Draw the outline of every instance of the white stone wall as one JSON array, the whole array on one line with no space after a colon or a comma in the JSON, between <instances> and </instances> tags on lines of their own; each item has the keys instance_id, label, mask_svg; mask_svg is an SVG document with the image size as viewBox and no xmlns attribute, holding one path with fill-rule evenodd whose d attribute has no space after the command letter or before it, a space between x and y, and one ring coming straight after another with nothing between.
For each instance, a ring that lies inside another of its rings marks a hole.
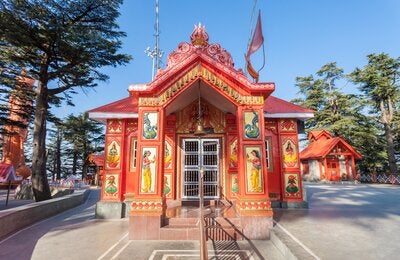
<instances>
[{"instance_id":1,"label":"white stone wall","mask_svg":"<svg viewBox=\"0 0 400 260\"><path fill-rule=\"evenodd\" d=\"M315 160L310 160L308 161L309 167L309 175L310 181L319 181L320 179L320 170L318 160L313 159Z\"/></svg>"}]
</instances>

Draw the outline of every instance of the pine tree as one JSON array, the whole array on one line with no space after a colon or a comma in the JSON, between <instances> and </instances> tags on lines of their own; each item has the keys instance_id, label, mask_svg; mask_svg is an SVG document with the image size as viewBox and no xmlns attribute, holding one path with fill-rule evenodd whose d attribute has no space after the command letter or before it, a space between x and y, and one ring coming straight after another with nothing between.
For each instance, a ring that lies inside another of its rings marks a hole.
<instances>
[{"instance_id":1,"label":"pine tree","mask_svg":"<svg viewBox=\"0 0 400 260\"><path fill-rule=\"evenodd\" d=\"M336 86L336 82L344 79L343 69L337 67L334 61L323 66L317 71L316 75L311 75L307 77L296 77L297 82L296 86L300 89L299 94L302 96L292 101L315 111L314 117L305 123L306 130L326 130L330 132L335 136L339 136L343 138L364 156L362 160L358 165L364 172L378 169L384 167L383 163L386 158L381 156L383 151L381 131L374 123L374 118L363 114L366 102L364 99L360 99L356 94L344 94L340 88Z\"/></svg>"},{"instance_id":2,"label":"pine tree","mask_svg":"<svg viewBox=\"0 0 400 260\"><path fill-rule=\"evenodd\" d=\"M368 62L363 69L356 68L349 76L353 82L360 85L359 88L363 94L365 99L369 100L369 111L372 115L376 115L379 119L379 121L383 128L385 136L385 144L390 173L398 173L395 148L396 144L396 128L397 130L395 119L395 110L400 98L400 87L399 83L400 71L400 58L391 58L388 54L382 53L380 54L368 54Z\"/></svg>"},{"instance_id":3,"label":"pine tree","mask_svg":"<svg viewBox=\"0 0 400 260\"><path fill-rule=\"evenodd\" d=\"M36 201L46 200L51 198L46 171L46 124L50 101L62 98L61 93L68 103L72 102L71 94L75 93L76 88L91 88L96 86L98 80L107 80L107 76L98 70L104 66L115 66L127 63L131 57L127 55L117 53L122 44L120 40L125 34L119 31L116 21L119 15L118 10L123 0L94 1L76 0L45 0L41 1L29 0L2 0L0 4L0 45L2 49L0 53L0 68L7 73L16 75L21 68L26 68L28 75L36 80L35 96L35 109L33 139L32 178L33 188Z\"/></svg>"},{"instance_id":4,"label":"pine tree","mask_svg":"<svg viewBox=\"0 0 400 260\"><path fill-rule=\"evenodd\" d=\"M72 157L72 174L77 175L78 169L82 169L82 179L85 179L87 176L87 169L88 165L87 160L90 154L96 152L104 150L103 146L99 145L99 140L104 140L103 129L102 125L88 118L88 114L85 113L77 116L71 115L67 117L63 123L64 131L64 136L65 140L69 142L71 148L69 151L70 157Z\"/></svg>"}]
</instances>

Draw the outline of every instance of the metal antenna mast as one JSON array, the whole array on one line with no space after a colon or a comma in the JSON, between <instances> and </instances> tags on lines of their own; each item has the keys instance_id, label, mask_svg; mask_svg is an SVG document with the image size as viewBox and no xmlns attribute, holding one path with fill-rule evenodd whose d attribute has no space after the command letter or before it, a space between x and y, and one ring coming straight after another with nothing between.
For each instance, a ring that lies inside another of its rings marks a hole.
<instances>
[{"instance_id":1,"label":"metal antenna mast","mask_svg":"<svg viewBox=\"0 0 400 260\"><path fill-rule=\"evenodd\" d=\"M160 67L161 58L162 58L164 52L163 51L159 49L159 7L158 0L156 0L156 14L155 33L156 43L154 48L152 51L148 46L145 51L145 52L152 60L153 61L152 66L152 81L154 78L155 74Z\"/></svg>"}]
</instances>

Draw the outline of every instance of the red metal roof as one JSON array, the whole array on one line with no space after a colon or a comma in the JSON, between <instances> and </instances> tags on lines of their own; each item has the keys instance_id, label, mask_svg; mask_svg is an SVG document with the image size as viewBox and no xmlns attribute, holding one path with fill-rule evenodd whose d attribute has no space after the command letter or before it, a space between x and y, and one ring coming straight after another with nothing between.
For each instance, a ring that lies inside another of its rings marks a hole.
<instances>
[{"instance_id":1,"label":"red metal roof","mask_svg":"<svg viewBox=\"0 0 400 260\"><path fill-rule=\"evenodd\" d=\"M313 114L315 111L300 106L281 99L273 96L269 96L265 101L264 108L264 112L271 114L294 114L298 113L309 114ZM137 100L132 96L116 101L88 111L90 113L138 113L138 107Z\"/></svg>"},{"instance_id":2,"label":"red metal roof","mask_svg":"<svg viewBox=\"0 0 400 260\"><path fill-rule=\"evenodd\" d=\"M137 113L138 111L138 105L137 101L133 96L129 96L129 97L110 103L93 109L88 111L90 113L100 112L113 113Z\"/></svg>"},{"instance_id":3,"label":"red metal roof","mask_svg":"<svg viewBox=\"0 0 400 260\"><path fill-rule=\"evenodd\" d=\"M311 139L318 140L322 137L325 137L325 139L329 139L332 138L332 135L328 132L325 130L313 130L315 131L310 131L308 134L308 140L313 140Z\"/></svg>"},{"instance_id":4,"label":"red metal roof","mask_svg":"<svg viewBox=\"0 0 400 260\"><path fill-rule=\"evenodd\" d=\"M280 113L314 113L315 111L292 103L279 98L273 96L269 96L265 101L264 106L264 111L271 114Z\"/></svg>"},{"instance_id":5,"label":"red metal roof","mask_svg":"<svg viewBox=\"0 0 400 260\"><path fill-rule=\"evenodd\" d=\"M323 158L327 156L337 144L341 143L346 149L352 153L356 160L357 159L361 159L362 157L355 149L342 138L340 137L333 137L335 138L325 139L321 139L314 141L306 148L300 152L300 159Z\"/></svg>"},{"instance_id":6,"label":"red metal roof","mask_svg":"<svg viewBox=\"0 0 400 260\"><path fill-rule=\"evenodd\" d=\"M95 166L100 166L104 167L105 157L105 155L103 154L91 154L89 158L89 160L95 164L97 165Z\"/></svg>"}]
</instances>

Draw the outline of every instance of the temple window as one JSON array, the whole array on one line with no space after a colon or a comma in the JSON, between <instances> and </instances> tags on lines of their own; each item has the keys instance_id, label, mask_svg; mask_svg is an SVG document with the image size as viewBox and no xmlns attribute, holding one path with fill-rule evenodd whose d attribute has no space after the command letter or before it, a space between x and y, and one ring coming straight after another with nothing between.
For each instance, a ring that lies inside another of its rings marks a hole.
<instances>
[{"instance_id":1,"label":"temple window","mask_svg":"<svg viewBox=\"0 0 400 260\"><path fill-rule=\"evenodd\" d=\"M268 172L272 172L273 170L272 163L271 148L272 148L271 144L271 140L270 138L266 138L265 143L265 154L267 169Z\"/></svg>"},{"instance_id":2,"label":"temple window","mask_svg":"<svg viewBox=\"0 0 400 260\"><path fill-rule=\"evenodd\" d=\"M130 171L132 172L136 171L137 159L137 141L136 137L132 137L131 139L131 143L130 145L131 149L130 158Z\"/></svg>"}]
</instances>

